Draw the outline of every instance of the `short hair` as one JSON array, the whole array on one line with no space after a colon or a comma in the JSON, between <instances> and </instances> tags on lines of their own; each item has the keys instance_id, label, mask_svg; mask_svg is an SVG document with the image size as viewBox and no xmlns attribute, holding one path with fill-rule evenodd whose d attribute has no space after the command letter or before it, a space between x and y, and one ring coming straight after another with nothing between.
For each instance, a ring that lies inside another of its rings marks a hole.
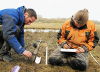
<instances>
[{"instance_id":1,"label":"short hair","mask_svg":"<svg viewBox=\"0 0 100 72\"><path fill-rule=\"evenodd\" d=\"M37 19L37 15L35 11L36 10L30 9L26 9L25 12L26 14L26 11L29 15L29 17L33 17L34 15L35 19Z\"/></svg>"},{"instance_id":2,"label":"short hair","mask_svg":"<svg viewBox=\"0 0 100 72\"><path fill-rule=\"evenodd\" d=\"M75 19L78 24L83 24L87 22L88 20L88 12L84 10L80 10L75 14L74 19L74 21Z\"/></svg>"}]
</instances>

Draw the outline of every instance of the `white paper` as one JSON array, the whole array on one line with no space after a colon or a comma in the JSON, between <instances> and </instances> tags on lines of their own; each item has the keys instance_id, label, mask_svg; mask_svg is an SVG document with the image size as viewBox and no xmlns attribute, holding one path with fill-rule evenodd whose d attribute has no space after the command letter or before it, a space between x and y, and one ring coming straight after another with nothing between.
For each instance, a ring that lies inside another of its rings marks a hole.
<instances>
[{"instance_id":1,"label":"white paper","mask_svg":"<svg viewBox=\"0 0 100 72\"><path fill-rule=\"evenodd\" d=\"M40 63L41 59L41 57L36 57L35 63L38 64Z\"/></svg>"},{"instance_id":2,"label":"white paper","mask_svg":"<svg viewBox=\"0 0 100 72\"><path fill-rule=\"evenodd\" d=\"M76 52L78 50L76 49L64 49L62 47L60 51L63 52Z\"/></svg>"}]
</instances>

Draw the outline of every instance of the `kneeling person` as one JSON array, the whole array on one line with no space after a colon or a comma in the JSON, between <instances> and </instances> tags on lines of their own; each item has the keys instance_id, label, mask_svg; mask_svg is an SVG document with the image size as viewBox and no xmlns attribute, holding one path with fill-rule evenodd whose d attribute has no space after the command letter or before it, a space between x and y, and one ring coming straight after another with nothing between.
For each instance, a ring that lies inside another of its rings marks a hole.
<instances>
[{"instance_id":1,"label":"kneeling person","mask_svg":"<svg viewBox=\"0 0 100 72\"><path fill-rule=\"evenodd\" d=\"M83 71L85 71L88 65L88 52L94 49L97 44L99 40L99 38L97 32L95 28L95 24L92 21L88 20L88 12L84 10L80 10L75 14L76 15L72 17L71 20L65 22L62 26L57 36L58 41L59 45L57 49L54 50L52 54L51 54L49 59L49 63L53 65L66 65L66 64L70 65L73 69ZM76 49L78 50L74 53L70 52L60 52L61 47L62 48L67 49Z\"/></svg>"},{"instance_id":2,"label":"kneeling person","mask_svg":"<svg viewBox=\"0 0 100 72\"><path fill-rule=\"evenodd\" d=\"M27 9L23 6L20 6L22 7L18 7L17 9L5 9L0 11L0 20L1 24L0 29L0 60L3 60L9 62L13 61L12 57L11 59L10 57L11 53L10 55L10 49L13 48L16 53L20 55L24 55L30 58L32 57L32 53L29 51L25 50L24 34L24 25L29 25L34 22L37 18L37 16L36 12L32 9Z\"/></svg>"}]
</instances>

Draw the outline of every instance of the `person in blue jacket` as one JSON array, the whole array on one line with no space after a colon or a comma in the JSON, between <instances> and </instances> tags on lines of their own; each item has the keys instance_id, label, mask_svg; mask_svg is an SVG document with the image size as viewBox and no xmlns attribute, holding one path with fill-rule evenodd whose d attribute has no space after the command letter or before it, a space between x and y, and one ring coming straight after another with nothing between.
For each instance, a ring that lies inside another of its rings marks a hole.
<instances>
[{"instance_id":1,"label":"person in blue jacket","mask_svg":"<svg viewBox=\"0 0 100 72\"><path fill-rule=\"evenodd\" d=\"M14 60L11 58L10 59L10 54L11 56L10 51L12 47L16 53L20 55L24 55L30 58L32 57L32 53L29 51L25 50L24 34L24 25L29 25L34 22L37 18L37 15L35 11L36 10L30 9L25 8L25 6L20 6L22 7L18 7L17 9L10 8L12 9L6 9L0 10L0 60L1 60L5 61L10 62Z\"/></svg>"}]
</instances>

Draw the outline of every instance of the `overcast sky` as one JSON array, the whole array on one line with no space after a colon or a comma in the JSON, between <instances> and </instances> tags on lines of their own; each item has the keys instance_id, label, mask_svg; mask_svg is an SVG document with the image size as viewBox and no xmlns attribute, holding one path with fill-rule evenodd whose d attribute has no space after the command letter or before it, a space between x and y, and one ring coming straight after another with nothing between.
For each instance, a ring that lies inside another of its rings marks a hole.
<instances>
[{"instance_id":1,"label":"overcast sky","mask_svg":"<svg viewBox=\"0 0 100 72\"><path fill-rule=\"evenodd\" d=\"M95 20L100 21L100 0L1 0L0 3L0 10L8 8L16 8L24 5L26 8L33 8L37 13L37 15L40 15L44 18L59 18L57 17L62 18L68 18L72 16L74 14L79 10L81 10L85 8L88 9L89 13L89 19L91 20Z\"/></svg>"}]
</instances>

